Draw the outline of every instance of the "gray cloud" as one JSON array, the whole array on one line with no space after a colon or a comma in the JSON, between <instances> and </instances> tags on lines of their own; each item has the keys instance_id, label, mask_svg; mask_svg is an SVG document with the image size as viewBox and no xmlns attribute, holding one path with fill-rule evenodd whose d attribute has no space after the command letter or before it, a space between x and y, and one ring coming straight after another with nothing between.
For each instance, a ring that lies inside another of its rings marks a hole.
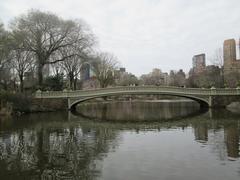
<instances>
[{"instance_id":1,"label":"gray cloud","mask_svg":"<svg viewBox=\"0 0 240 180\"><path fill-rule=\"evenodd\" d=\"M222 46L224 39L233 38L239 38L239 33L240 25L239 21L240 17L239 10L240 4L240 0L143 0L60 0L34 0L0 0L0 16L3 22L7 23L16 16L23 13L32 8L53 12L65 18L82 18L89 24L99 40L100 49L114 53L128 70L138 75L149 72L154 67L160 68L164 71L168 71L172 69L180 69L189 70L191 66L191 59L194 54L205 52L207 57L211 57L215 49Z\"/></svg>"}]
</instances>

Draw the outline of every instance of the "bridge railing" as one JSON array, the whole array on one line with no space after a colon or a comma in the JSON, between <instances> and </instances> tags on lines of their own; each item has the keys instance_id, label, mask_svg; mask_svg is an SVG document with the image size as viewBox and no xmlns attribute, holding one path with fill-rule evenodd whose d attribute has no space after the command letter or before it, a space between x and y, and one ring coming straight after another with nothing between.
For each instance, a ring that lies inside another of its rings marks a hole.
<instances>
[{"instance_id":1,"label":"bridge railing","mask_svg":"<svg viewBox=\"0 0 240 180\"><path fill-rule=\"evenodd\" d=\"M171 93L187 95L201 95L205 96L214 95L240 95L240 88L234 89L219 89L213 88L209 89L199 88L185 88L177 87L157 86L127 86L123 87L119 87L105 88L100 89L82 90L70 91L72 90L56 91L37 91L35 95L36 98L60 98L73 97L77 97L92 96L102 94L111 94L125 92L131 92L135 93L140 92L145 92L160 93L158 92L165 93Z\"/></svg>"}]
</instances>

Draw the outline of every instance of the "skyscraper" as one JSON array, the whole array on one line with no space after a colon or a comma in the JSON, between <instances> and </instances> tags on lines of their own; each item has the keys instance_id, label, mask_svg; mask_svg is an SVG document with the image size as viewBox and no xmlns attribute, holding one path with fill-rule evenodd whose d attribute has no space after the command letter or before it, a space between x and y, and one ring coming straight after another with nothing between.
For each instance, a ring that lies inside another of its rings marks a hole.
<instances>
[{"instance_id":1,"label":"skyscraper","mask_svg":"<svg viewBox=\"0 0 240 180\"><path fill-rule=\"evenodd\" d=\"M193 72L197 74L203 72L206 66L205 59L206 58L205 54L199 54L194 56L193 56L192 60L193 66Z\"/></svg>"},{"instance_id":2,"label":"skyscraper","mask_svg":"<svg viewBox=\"0 0 240 180\"><path fill-rule=\"evenodd\" d=\"M80 77L82 81L85 81L90 79L90 65L88 64L84 64L83 66L82 64L81 70Z\"/></svg>"},{"instance_id":3,"label":"skyscraper","mask_svg":"<svg viewBox=\"0 0 240 180\"><path fill-rule=\"evenodd\" d=\"M240 61L237 60L236 55L236 43L234 39L227 39L229 40L225 40L224 43L223 51L224 55L224 74L226 75L232 72L239 72L240 74Z\"/></svg>"}]
</instances>

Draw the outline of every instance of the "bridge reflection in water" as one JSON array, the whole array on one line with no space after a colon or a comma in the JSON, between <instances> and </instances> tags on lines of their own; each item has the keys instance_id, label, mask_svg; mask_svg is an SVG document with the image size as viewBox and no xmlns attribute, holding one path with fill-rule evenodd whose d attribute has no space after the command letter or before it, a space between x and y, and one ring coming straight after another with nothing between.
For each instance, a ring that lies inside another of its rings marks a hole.
<instances>
[{"instance_id":1,"label":"bridge reflection in water","mask_svg":"<svg viewBox=\"0 0 240 180\"><path fill-rule=\"evenodd\" d=\"M94 102L88 102L80 104L76 107L74 114L87 118L102 121L109 121L130 122L134 122L138 121L143 122L160 122L165 120L174 119L180 119L187 116L192 116L197 115L201 113L206 112L207 109L201 110L199 104L194 101L188 100L168 100L146 101L141 101L135 100L133 101L116 101Z\"/></svg>"}]
</instances>

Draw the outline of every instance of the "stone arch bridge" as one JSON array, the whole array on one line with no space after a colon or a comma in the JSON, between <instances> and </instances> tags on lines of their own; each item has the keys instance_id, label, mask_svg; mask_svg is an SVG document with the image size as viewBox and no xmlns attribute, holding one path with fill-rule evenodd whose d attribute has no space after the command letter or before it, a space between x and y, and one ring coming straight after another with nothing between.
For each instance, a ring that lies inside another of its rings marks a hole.
<instances>
[{"instance_id":1,"label":"stone arch bridge","mask_svg":"<svg viewBox=\"0 0 240 180\"><path fill-rule=\"evenodd\" d=\"M129 95L167 95L188 98L197 101L200 105L200 106L205 108L212 107L221 107L225 106L238 99L240 100L240 88L233 89L223 88L219 89L213 88L209 89L197 88L188 88L174 87L152 86L132 86L128 87L117 87L97 89L87 90L67 91L69 90L59 91L42 91L38 90L35 95L35 98L46 99L67 99L68 105L68 110L74 110L77 104L92 99L102 97L110 96Z\"/></svg>"}]
</instances>

